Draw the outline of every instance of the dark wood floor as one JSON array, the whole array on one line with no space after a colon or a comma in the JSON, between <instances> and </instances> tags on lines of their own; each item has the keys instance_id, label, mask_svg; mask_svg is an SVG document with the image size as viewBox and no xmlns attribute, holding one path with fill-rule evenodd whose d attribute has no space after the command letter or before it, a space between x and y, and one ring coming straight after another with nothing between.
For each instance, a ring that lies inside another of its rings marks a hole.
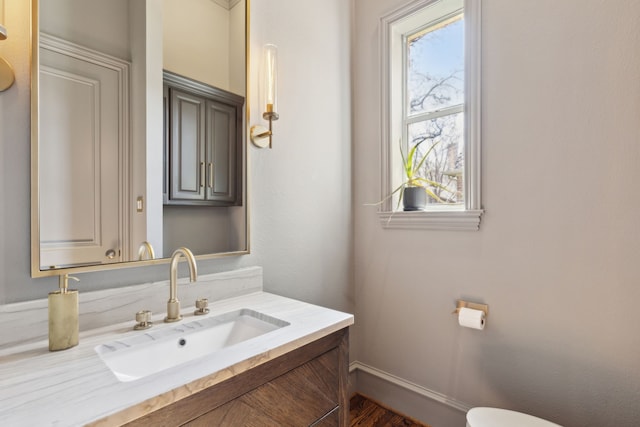
<instances>
[{"instance_id":1,"label":"dark wood floor","mask_svg":"<svg viewBox=\"0 0 640 427\"><path fill-rule=\"evenodd\" d=\"M350 400L350 427L429 427L429 426L403 416L389 409L370 399L359 394L355 394Z\"/></svg>"}]
</instances>

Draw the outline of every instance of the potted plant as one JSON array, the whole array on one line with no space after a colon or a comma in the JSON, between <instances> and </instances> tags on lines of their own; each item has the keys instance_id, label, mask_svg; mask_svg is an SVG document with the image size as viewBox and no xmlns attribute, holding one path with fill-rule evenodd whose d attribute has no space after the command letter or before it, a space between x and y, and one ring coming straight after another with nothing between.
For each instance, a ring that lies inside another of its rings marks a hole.
<instances>
[{"instance_id":1,"label":"potted plant","mask_svg":"<svg viewBox=\"0 0 640 427\"><path fill-rule=\"evenodd\" d=\"M427 202L427 196L439 202L444 202L434 191L433 188L437 187L447 190L442 184L424 177L419 174L422 167L429 156L439 142L439 141L434 142L424 154L420 156L418 149L423 142L428 140L424 139L412 147L406 156L401 148L403 171L406 179L392 192L390 196L400 191L398 205L402 202L404 211L411 211L424 210Z\"/></svg>"}]
</instances>

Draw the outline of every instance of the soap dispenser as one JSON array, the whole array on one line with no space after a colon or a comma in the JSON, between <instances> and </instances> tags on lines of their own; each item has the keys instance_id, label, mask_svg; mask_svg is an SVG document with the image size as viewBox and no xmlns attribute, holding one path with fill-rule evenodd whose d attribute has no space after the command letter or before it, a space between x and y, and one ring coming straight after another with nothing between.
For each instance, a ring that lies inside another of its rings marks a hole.
<instances>
[{"instance_id":1,"label":"soap dispenser","mask_svg":"<svg viewBox=\"0 0 640 427\"><path fill-rule=\"evenodd\" d=\"M68 279L79 281L76 277L65 274L59 276L59 290L49 293L48 298L49 339L49 350L54 351L67 349L77 345L79 341L79 316L78 291L68 289Z\"/></svg>"}]
</instances>

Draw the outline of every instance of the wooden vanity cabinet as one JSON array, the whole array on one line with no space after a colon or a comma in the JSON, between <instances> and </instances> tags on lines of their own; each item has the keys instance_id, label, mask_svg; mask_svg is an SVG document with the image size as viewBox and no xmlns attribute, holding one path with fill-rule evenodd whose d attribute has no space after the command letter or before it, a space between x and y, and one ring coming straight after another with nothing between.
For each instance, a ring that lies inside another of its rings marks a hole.
<instances>
[{"instance_id":1,"label":"wooden vanity cabinet","mask_svg":"<svg viewBox=\"0 0 640 427\"><path fill-rule=\"evenodd\" d=\"M314 426L318 427L345 426L349 424L349 412L347 392L348 370L348 328L334 333L199 392L127 424L131 426L251 426Z\"/></svg>"},{"instance_id":2,"label":"wooden vanity cabinet","mask_svg":"<svg viewBox=\"0 0 640 427\"><path fill-rule=\"evenodd\" d=\"M242 115L244 98L238 95L165 71L164 76L164 85L165 191L164 204L172 205L233 206L242 204Z\"/></svg>"}]
</instances>

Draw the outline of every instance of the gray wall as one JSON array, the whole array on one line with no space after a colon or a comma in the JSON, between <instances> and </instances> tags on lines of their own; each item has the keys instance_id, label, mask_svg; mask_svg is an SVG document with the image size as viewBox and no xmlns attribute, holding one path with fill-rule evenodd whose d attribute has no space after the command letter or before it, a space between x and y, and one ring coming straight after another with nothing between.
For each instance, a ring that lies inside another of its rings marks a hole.
<instances>
[{"instance_id":1,"label":"gray wall","mask_svg":"<svg viewBox=\"0 0 640 427\"><path fill-rule=\"evenodd\" d=\"M382 230L374 209L363 204L379 199L379 100L378 25L380 17L404 4L408 0L355 0L354 99L354 206L355 236L356 360L469 405L500 406L533 413L567 426L637 426L640 422L640 336L634 302L640 300L640 228L637 221L640 202L636 186L640 179L640 84L640 2L586 0L483 0L482 82L483 204L486 210L479 232ZM485 331L460 328L451 312L460 297L490 304L490 313ZM367 392L389 397L391 404L435 426L454 425L422 410L424 399L394 401L390 384L373 383ZM462 413L456 425L465 425Z\"/></svg>"},{"instance_id":2,"label":"gray wall","mask_svg":"<svg viewBox=\"0 0 640 427\"><path fill-rule=\"evenodd\" d=\"M309 8L292 1L253 2L251 47L253 63L257 63L261 45L270 42L280 45L280 121L275 123L274 150L262 151L250 147L251 213L252 255L199 262L199 271L203 273L222 271L250 265L264 266L265 289L284 295L352 312L350 245L351 236L349 50L350 24L350 4L341 0L318 2ZM17 83L0 96L0 303L7 303L46 297L47 293L57 287L57 278L30 279L30 208L30 134L29 1L19 0L5 3L5 21L10 38L0 44L0 53L15 67ZM110 272L80 274L80 292L168 278L168 265L143 268L132 268ZM252 85L257 85L257 67L252 72ZM251 101L257 104L257 91L252 87ZM258 118L257 105L252 105L253 117ZM303 33L305 37L289 37Z\"/></svg>"}]
</instances>

